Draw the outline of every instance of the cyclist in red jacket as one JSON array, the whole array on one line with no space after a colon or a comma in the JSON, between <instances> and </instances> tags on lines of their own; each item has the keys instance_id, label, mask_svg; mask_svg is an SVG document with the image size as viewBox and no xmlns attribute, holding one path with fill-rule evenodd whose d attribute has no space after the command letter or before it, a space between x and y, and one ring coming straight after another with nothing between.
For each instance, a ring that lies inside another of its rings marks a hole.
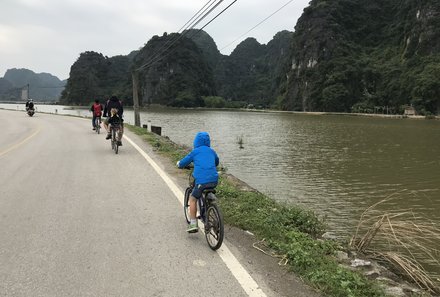
<instances>
[{"instance_id":1,"label":"cyclist in red jacket","mask_svg":"<svg viewBox=\"0 0 440 297\"><path fill-rule=\"evenodd\" d=\"M91 106L90 111L91 111L93 115L92 122L93 130L96 130L95 123L96 118L99 118L99 123L101 123L101 117L103 109L104 109L102 103L101 105L98 99L96 99L94 104Z\"/></svg>"}]
</instances>

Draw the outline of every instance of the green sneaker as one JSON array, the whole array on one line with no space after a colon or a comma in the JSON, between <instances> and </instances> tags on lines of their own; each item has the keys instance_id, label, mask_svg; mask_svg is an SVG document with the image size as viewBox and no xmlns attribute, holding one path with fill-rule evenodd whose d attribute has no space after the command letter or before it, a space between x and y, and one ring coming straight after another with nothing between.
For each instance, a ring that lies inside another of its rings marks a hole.
<instances>
[{"instance_id":1,"label":"green sneaker","mask_svg":"<svg viewBox=\"0 0 440 297\"><path fill-rule=\"evenodd\" d=\"M189 233L194 233L198 232L198 228L197 224L189 224L187 230L185 230Z\"/></svg>"}]
</instances>

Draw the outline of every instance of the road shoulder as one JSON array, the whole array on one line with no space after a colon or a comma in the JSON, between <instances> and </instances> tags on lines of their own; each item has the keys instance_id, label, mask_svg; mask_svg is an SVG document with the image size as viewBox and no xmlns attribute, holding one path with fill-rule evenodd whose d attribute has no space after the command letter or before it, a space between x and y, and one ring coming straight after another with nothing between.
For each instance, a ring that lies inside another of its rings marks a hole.
<instances>
[{"instance_id":1,"label":"road shoulder","mask_svg":"<svg viewBox=\"0 0 440 297\"><path fill-rule=\"evenodd\" d=\"M276 296L315 297L322 296L306 284L298 277L287 269L287 266L278 265L279 258L273 257L266 254L253 246L257 240L253 235L243 230L230 226L225 226L225 239L231 251L248 272L261 287L267 296ZM187 174L176 168L168 158L155 151L147 142L143 140L137 135L126 129L126 135L146 152L177 185L183 190L187 185Z\"/></svg>"}]
</instances>

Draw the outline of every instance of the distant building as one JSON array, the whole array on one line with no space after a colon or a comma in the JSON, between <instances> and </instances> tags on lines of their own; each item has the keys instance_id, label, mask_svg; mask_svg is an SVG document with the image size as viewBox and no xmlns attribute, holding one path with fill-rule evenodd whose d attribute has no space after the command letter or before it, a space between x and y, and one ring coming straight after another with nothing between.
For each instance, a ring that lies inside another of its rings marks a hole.
<instances>
[{"instance_id":1,"label":"distant building","mask_svg":"<svg viewBox=\"0 0 440 297\"><path fill-rule=\"evenodd\" d=\"M28 86L26 86L22 88L21 91L21 100L25 101L29 99L29 91Z\"/></svg>"},{"instance_id":2,"label":"distant building","mask_svg":"<svg viewBox=\"0 0 440 297\"><path fill-rule=\"evenodd\" d=\"M414 107L410 106L406 106L408 107L405 107L404 111L404 115L407 116L414 116L416 115L416 111Z\"/></svg>"}]
</instances>

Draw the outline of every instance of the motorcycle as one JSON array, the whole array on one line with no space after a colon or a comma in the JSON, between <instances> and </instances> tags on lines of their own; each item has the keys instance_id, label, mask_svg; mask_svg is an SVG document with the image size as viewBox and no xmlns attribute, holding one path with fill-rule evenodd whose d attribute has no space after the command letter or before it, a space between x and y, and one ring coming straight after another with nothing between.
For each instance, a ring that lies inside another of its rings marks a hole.
<instances>
[{"instance_id":1,"label":"motorcycle","mask_svg":"<svg viewBox=\"0 0 440 297\"><path fill-rule=\"evenodd\" d=\"M34 115L35 111L34 109L28 109L27 112L27 114L31 117Z\"/></svg>"}]
</instances>

